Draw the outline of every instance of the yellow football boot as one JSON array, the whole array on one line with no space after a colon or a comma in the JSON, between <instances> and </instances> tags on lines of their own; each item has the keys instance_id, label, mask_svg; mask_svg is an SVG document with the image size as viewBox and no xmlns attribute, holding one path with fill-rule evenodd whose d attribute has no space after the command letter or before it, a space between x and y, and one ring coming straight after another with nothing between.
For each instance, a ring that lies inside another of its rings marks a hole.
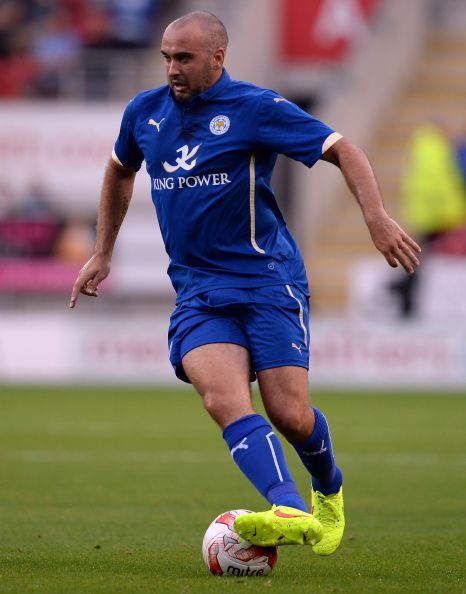
<instances>
[{"instance_id":1,"label":"yellow football boot","mask_svg":"<svg viewBox=\"0 0 466 594\"><path fill-rule=\"evenodd\" d=\"M314 545L319 542L323 535L322 524L311 514L291 507L274 505L271 510L263 512L255 512L242 515L235 520L234 527L239 536L255 545L264 546L275 546L279 545L304 544Z\"/></svg>"},{"instance_id":2,"label":"yellow football boot","mask_svg":"<svg viewBox=\"0 0 466 594\"><path fill-rule=\"evenodd\" d=\"M338 493L325 496L319 491L312 491L312 506L311 510L315 518L322 524L323 530L323 537L312 548L315 553L319 555L329 555L335 552L341 542L343 536L345 525L343 494L342 487Z\"/></svg>"}]
</instances>

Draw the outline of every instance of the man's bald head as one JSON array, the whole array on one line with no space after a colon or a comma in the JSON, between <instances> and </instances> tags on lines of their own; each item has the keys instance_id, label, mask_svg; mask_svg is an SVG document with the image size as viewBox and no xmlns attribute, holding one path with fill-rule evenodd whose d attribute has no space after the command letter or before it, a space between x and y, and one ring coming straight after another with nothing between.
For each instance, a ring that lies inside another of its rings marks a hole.
<instances>
[{"instance_id":1,"label":"man's bald head","mask_svg":"<svg viewBox=\"0 0 466 594\"><path fill-rule=\"evenodd\" d=\"M214 85L222 75L226 47L228 43L228 38L226 30L222 22L213 14L203 11L196 11L187 14L168 25L163 36L161 46L161 52L164 58L168 82L176 99L181 102L187 102L193 97Z\"/></svg>"},{"instance_id":2,"label":"man's bald head","mask_svg":"<svg viewBox=\"0 0 466 594\"><path fill-rule=\"evenodd\" d=\"M218 48L222 48L226 50L229 41L227 31L223 23L212 13L205 11L193 11L179 18L171 23L168 27L180 28L191 25L197 25L202 34L209 48L214 51Z\"/></svg>"}]
</instances>

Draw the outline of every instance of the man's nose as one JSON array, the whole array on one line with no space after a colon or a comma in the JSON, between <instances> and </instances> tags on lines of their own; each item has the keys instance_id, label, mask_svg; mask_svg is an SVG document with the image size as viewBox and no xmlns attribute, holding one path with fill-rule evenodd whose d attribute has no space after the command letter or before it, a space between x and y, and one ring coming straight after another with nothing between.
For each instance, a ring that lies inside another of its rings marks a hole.
<instances>
[{"instance_id":1,"label":"man's nose","mask_svg":"<svg viewBox=\"0 0 466 594\"><path fill-rule=\"evenodd\" d=\"M171 60L168 65L168 74L169 76L173 76L179 74L179 70L177 65L175 61L173 60Z\"/></svg>"}]
</instances>

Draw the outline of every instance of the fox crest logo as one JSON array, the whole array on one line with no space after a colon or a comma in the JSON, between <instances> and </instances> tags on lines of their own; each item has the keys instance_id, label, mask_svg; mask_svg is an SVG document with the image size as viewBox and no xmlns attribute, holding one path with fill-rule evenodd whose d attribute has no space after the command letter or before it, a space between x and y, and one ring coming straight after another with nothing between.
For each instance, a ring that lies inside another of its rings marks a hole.
<instances>
[{"instance_id":1,"label":"fox crest logo","mask_svg":"<svg viewBox=\"0 0 466 594\"><path fill-rule=\"evenodd\" d=\"M172 165L166 161L161 164L167 173L172 173L176 171L181 168L187 171L191 171L196 164L197 160L198 159L194 158L197 153L201 145L201 143L190 150L188 145L184 145L178 149L177 149L176 153L181 153L181 156L176 158L176 165ZM191 158L192 160L188 162Z\"/></svg>"},{"instance_id":2,"label":"fox crest logo","mask_svg":"<svg viewBox=\"0 0 466 594\"><path fill-rule=\"evenodd\" d=\"M230 120L228 116L224 115L219 115L214 117L211 121L209 126L211 133L217 136L225 134L228 130L230 126Z\"/></svg>"}]
</instances>

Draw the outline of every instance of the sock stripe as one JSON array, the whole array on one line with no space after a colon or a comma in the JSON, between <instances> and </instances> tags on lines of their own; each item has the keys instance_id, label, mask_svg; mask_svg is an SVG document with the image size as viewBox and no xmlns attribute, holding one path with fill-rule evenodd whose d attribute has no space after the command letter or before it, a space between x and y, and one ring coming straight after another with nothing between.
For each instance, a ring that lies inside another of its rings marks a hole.
<instances>
[{"instance_id":1,"label":"sock stripe","mask_svg":"<svg viewBox=\"0 0 466 594\"><path fill-rule=\"evenodd\" d=\"M270 504L287 506L305 511L309 511L306 504L299 493L287 466L281 444L269 423L260 415L255 413L241 418L227 426L223 431L223 435L233 459L239 468L260 493L265 497Z\"/></svg>"},{"instance_id":2,"label":"sock stripe","mask_svg":"<svg viewBox=\"0 0 466 594\"><path fill-rule=\"evenodd\" d=\"M275 435L274 432L269 432L266 436L272 455L277 472L280 482L283 482L283 478L278 462L271 438L272 435Z\"/></svg>"}]
</instances>

